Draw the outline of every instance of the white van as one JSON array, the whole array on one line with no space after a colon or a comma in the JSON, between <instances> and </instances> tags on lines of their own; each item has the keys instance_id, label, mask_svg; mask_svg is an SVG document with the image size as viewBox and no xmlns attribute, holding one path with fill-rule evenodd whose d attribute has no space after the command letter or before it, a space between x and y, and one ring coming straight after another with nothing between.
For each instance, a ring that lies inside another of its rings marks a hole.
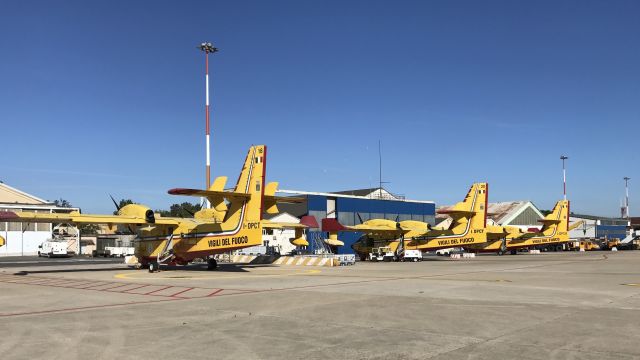
<instances>
[{"instance_id":1,"label":"white van","mask_svg":"<svg viewBox=\"0 0 640 360\"><path fill-rule=\"evenodd\" d=\"M38 257L45 256L49 257L58 256L69 256L68 249L68 244L66 240L49 239L43 242L38 248Z\"/></svg>"}]
</instances>

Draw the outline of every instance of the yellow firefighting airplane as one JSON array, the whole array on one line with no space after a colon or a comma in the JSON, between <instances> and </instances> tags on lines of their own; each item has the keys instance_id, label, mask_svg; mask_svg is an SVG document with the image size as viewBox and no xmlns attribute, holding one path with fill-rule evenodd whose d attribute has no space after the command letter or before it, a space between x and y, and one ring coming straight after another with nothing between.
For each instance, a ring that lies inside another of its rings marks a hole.
<instances>
[{"instance_id":1,"label":"yellow firefighting airplane","mask_svg":"<svg viewBox=\"0 0 640 360\"><path fill-rule=\"evenodd\" d=\"M474 252L495 252L501 255L508 251L515 253L517 249L541 245L557 244L564 243L569 241L569 231L581 224L579 223L569 225L570 203L568 200L560 200L556 204L551 212L540 221L543 225L540 231L532 232L523 232L520 228L511 226L488 226L487 229L488 242L484 244L477 244L463 247L467 250Z\"/></svg>"},{"instance_id":2,"label":"yellow firefighting airplane","mask_svg":"<svg viewBox=\"0 0 640 360\"><path fill-rule=\"evenodd\" d=\"M75 212L67 214L49 214L26 212L0 212L0 221L19 222L62 222L73 223L122 224L136 230L135 254L142 267L148 267L151 272L157 271L161 263L184 265L197 258L208 258L208 269L215 269L218 265L211 255L262 244L262 228L295 228L297 237L289 240L295 245L308 245L303 236L304 224L308 219L303 218L301 224L289 223L275 223L262 219L263 212L278 213L277 202L297 202L301 199L275 196L278 184L274 183L264 184L266 167L266 146L260 145L250 147L234 191L224 191L226 177L217 177L209 190L183 189L171 189L168 194L206 197L213 206L195 213L193 218L161 217L146 206L135 204L126 205L119 209L117 215L94 215Z\"/></svg>"},{"instance_id":3,"label":"yellow firefighting airplane","mask_svg":"<svg viewBox=\"0 0 640 360\"><path fill-rule=\"evenodd\" d=\"M454 219L448 228L431 228L427 223L409 220L399 222L383 219L372 219L355 226L344 226L332 218L322 220L322 230L329 232L330 238L337 238L338 231L350 231L363 232L364 234L352 247L362 260L366 258L373 248L387 246L398 256L405 249L432 250L453 247L460 247L465 245L486 243L487 236L485 231L488 199L488 183L475 183L471 187L464 200L458 203L450 210L445 211Z\"/></svg>"}]
</instances>

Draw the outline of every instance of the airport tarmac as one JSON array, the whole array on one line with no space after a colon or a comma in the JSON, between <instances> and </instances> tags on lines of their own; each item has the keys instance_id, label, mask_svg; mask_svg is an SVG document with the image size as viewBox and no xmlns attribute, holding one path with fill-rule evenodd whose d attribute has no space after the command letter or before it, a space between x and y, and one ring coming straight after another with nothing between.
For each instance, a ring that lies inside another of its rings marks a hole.
<instances>
[{"instance_id":1,"label":"airport tarmac","mask_svg":"<svg viewBox=\"0 0 640 360\"><path fill-rule=\"evenodd\" d=\"M225 264L217 271L209 272L199 267L151 274L144 270L132 270L120 264L63 264L48 267L31 263L13 267L0 267L0 353L3 359L61 358L70 359L158 359L195 358L218 359L516 359L639 359L640 352L640 251L524 254L502 256L488 255L462 260L438 258L418 263L359 263L354 266L332 268Z\"/></svg>"}]
</instances>

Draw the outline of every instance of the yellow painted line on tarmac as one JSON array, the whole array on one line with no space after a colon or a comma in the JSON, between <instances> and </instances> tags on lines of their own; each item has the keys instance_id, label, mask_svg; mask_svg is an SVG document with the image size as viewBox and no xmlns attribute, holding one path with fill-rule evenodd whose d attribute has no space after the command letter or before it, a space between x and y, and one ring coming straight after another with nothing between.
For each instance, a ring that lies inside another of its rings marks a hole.
<instances>
[{"instance_id":1,"label":"yellow painted line on tarmac","mask_svg":"<svg viewBox=\"0 0 640 360\"><path fill-rule=\"evenodd\" d=\"M114 275L114 278L121 279L160 280L174 279L178 280L182 279L189 280L215 280L238 279L254 278L275 277L314 275L321 272L321 270L317 270L307 270L293 273L277 274L252 274L228 276L212 274L208 275L175 274L173 271L165 276L163 272L152 274L145 274L142 276L135 276L144 274L137 272L121 273ZM177 272L182 270L176 270Z\"/></svg>"}]
</instances>

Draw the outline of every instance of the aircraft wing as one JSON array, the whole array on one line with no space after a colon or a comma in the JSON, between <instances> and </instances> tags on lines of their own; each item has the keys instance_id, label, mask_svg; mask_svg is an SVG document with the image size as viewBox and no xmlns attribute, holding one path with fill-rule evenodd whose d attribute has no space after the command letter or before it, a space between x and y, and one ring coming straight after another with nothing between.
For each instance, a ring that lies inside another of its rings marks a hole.
<instances>
[{"instance_id":1,"label":"aircraft wing","mask_svg":"<svg viewBox=\"0 0 640 360\"><path fill-rule=\"evenodd\" d=\"M305 215L301 217L299 223L283 222L275 222L268 220L262 220L261 223L264 228L268 228L285 229L289 228L298 229L314 228L318 228L317 222L314 216Z\"/></svg>"},{"instance_id":2,"label":"aircraft wing","mask_svg":"<svg viewBox=\"0 0 640 360\"><path fill-rule=\"evenodd\" d=\"M262 220L261 224L263 228L280 229L294 229L298 228L303 229L308 227L304 224L296 223L274 222L268 220Z\"/></svg>"},{"instance_id":3,"label":"aircraft wing","mask_svg":"<svg viewBox=\"0 0 640 360\"><path fill-rule=\"evenodd\" d=\"M234 192L228 191L221 191L207 190L197 189L179 188L169 189L168 193L172 195L179 195L201 197L207 197L220 196L225 198L229 200L236 199L248 199L252 195L245 193Z\"/></svg>"},{"instance_id":4,"label":"aircraft wing","mask_svg":"<svg viewBox=\"0 0 640 360\"><path fill-rule=\"evenodd\" d=\"M579 220L581 221L578 221L570 225L568 230L573 230L580 226L584 223L584 220Z\"/></svg>"},{"instance_id":5,"label":"aircraft wing","mask_svg":"<svg viewBox=\"0 0 640 360\"><path fill-rule=\"evenodd\" d=\"M322 230L332 232L343 231L347 231L371 233L382 233L386 232L390 233L407 232L412 230L397 227L396 223L395 221L379 219L372 221L371 220L361 224L350 226L341 225L335 218L326 218L322 220Z\"/></svg>"},{"instance_id":6,"label":"aircraft wing","mask_svg":"<svg viewBox=\"0 0 640 360\"><path fill-rule=\"evenodd\" d=\"M111 224L148 224L148 220L142 217L119 215L84 214L75 211L70 213L46 213L24 212L0 212L0 221L13 222L55 223L59 222L78 223ZM178 224L174 219L166 225L173 224Z\"/></svg>"}]
</instances>

